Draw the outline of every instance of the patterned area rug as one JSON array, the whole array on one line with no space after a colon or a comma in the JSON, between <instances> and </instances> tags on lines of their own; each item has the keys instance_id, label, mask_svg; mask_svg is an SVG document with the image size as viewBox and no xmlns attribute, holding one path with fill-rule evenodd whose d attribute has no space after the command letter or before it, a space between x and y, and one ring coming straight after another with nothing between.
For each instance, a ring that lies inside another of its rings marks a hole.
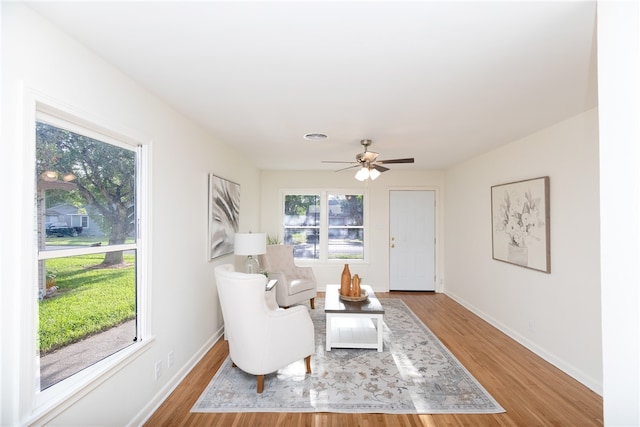
<instances>
[{"instance_id":1,"label":"patterned area rug","mask_svg":"<svg viewBox=\"0 0 640 427\"><path fill-rule=\"evenodd\" d=\"M190 412L321 412L413 414L462 413L497 413L505 411L487 392L400 299L380 299L384 309L384 351L351 349L335 349L325 352L325 330L324 299L317 298L315 310L310 310L315 328L316 354L312 356L312 375L305 375L304 361L296 362L272 374L266 375L263 394L256 393L256 378L234 367L228 357Z\"/></svg>"}]
</instances>

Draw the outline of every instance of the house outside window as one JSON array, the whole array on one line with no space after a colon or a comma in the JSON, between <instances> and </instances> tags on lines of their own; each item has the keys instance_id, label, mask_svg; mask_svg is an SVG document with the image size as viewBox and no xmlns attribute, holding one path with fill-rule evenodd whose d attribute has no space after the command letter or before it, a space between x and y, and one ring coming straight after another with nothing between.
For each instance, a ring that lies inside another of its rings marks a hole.
<instances>
[{"instance_id":1,"label":"house outside window","mask_svg":"<svg viewBox=\"0 0 640 427\"><path fill-rule=\"evenodd\" d=\"M366 227L365 202L365 195L361 190L343 191L316 190L307 192L289 191L283 192L283 229L284 243L294 247L294 256L298 259L320 260L324 261L339 260L365 260L365 231Z\"/></svg>"},{"instance_id":2,"label":"house outside window","mask_svg":"<svg viewBox=\"0 0 640 427\"><path fill-rule=\"evenodd\" d=\"M41 392L70 378L83 370L140 341L138 309L143 270L139 266L141 247L137 230L141 214L140 205L142 148L58 116L40 111L36 114L35 133L36 142L34 171L36 175L35 204L37 223L34 239L37 244L37 283L31 284L37 288L37 330L35 334L38 370L36 392ZM99 339L101 343L88 346L91 351L76 351L80 345Z\"/></svg>"}]
</instances>

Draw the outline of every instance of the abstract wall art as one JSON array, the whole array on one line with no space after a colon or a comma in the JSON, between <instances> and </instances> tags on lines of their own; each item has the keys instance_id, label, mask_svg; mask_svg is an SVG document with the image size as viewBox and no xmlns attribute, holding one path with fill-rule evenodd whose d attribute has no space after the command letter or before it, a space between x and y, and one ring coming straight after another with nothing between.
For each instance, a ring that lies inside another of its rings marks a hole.
<instances>
[{"instance_id":1,"label":"abstract wall art","mask_svg":"<svg viewBox=\"0 0 640 427\"><path fill-rule=\"evenodd\" d=\"M239 226L240 185L212 174L209 174L209 211L208 215L209 231L209 260L234 252L234 238Z\"/></svg>"}]
</instances>

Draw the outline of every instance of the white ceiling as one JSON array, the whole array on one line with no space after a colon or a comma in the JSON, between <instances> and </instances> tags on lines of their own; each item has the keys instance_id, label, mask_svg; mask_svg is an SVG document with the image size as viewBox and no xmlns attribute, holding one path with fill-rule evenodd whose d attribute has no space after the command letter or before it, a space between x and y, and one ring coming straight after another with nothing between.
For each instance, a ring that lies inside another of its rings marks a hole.
<instances>
[{"instance_id":1,"label":"white ceiling","mask_svg":"<svg viewBox=\"0 0 640 427\"><path fill-rule=\"evenodd\" d=\"M219 2L62 2L31 3L34 9L178 110L206 128L221 141L233 145L250 156L261 169L315 170L336 169L339 165L323 164L321 160L351 161L361 150L360 139L373 139L371 150L381 153L379 159L415 156L414 165L389 165L393 169L442 169L597 106L595 29L596 1L522 2L518 1L422 2L377 1ZM302 139L307 132L324 132L330 137L321 143Z\"/></svg>"}]
</instances>

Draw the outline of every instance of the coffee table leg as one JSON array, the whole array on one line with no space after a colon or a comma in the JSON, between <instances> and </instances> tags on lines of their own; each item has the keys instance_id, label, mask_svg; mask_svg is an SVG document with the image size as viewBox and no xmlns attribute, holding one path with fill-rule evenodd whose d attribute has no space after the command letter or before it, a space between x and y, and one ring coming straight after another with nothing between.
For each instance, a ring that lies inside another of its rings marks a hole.
<instances>
[{"instance_id":1,"label":"coffee table leg","mask_svg":"<svg viewBox=\"0 0 640 427\"><path fill-rule=\"evenodd\" d=\"M377 351L382 353L383 349L383 319L381 315L380 316L376 316L377 332L377 342L378 346Z\"/></svg>"},{"instance_id":2,"label":"coffee table leg","mask_svg":"<svg viewBox=\"0 0 640 427\"><path fill-rule=\"evenodd\" d=\"M331 319L332 321L332 317L329 313L326 316L326 351L331 351L331 332L332 324Z\"/></svg>"}]
</instances>

